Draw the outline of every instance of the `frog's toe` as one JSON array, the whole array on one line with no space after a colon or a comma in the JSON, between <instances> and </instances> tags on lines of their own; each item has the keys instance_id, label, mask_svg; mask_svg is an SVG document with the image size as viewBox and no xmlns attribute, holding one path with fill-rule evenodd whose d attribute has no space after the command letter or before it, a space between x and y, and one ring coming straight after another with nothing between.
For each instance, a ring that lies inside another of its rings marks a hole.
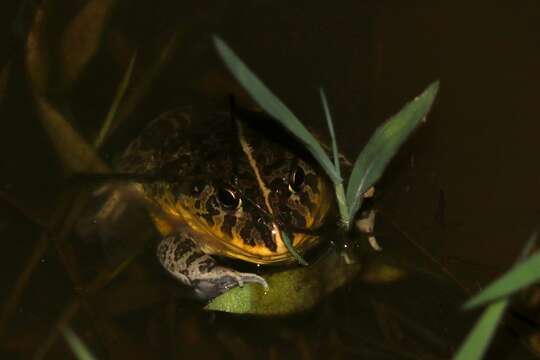
<instances>
[{"instance_id":1,"label":"frog's toe","mask_svg":"<svg viewBox=\"0 0 540 360\"><path fill-rule=\"evenodd\" d=\"M269 288L268 284L264 278L258 275L250 273L237 273L237 278L238 286L242 287L246 283L255 283L261 285L265 290L265 292Z\"/></svg>"},{"instance_id":2,"label":"frog's toe","mask_svg":"<svg viewBox=\"0 0 540 360\"><path fill-rule=\"evenodd\" d=\"M261 285L266 290L268 289L268 285L265 279L258 275L250 273L243 273L227 268L219 266L216 266L211 273L192 282L192 286L196 289L197 294L201 297L208 299L211 299L235 287L242 287L247 283L255 283Z\"/></svg>"},{"instance_id":3,"label":"frog's toe","mask_svg":"<svg viewBox=\"0 0 540 360\"><path fill-rule=\"evenodd\" d=\"M193 240L187 236L180 234L174 234L166 238L158 245L157 256L164 268L172 275L186 285L192 287L200 298L207 299L213 298L233 288L238 286L242 287L245 283L256 283L268 290L268 285L264 278L256 274L239 272L227 267L221 266L217 263L215 259L201 251Z\"/></svg>"}]
</instances>

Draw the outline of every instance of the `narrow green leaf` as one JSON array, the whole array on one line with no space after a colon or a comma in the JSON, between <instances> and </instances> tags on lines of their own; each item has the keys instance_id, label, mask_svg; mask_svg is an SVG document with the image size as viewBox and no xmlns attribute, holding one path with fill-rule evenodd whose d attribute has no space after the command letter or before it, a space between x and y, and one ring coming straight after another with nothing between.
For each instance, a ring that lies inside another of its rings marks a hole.
<instances>
[{"instance_id":1,"label":"narrow green leaf","mask_svg":"<svg viewBox=\"0 0 540 360\"><path fill-rule=\"evenodd\" d=\"M68 326L63 329L63 334L67 342L77 358L77 359L82 360L94 360L96 359L79 337Z\"/></svg>"},{"instance_id":2,"label":"narrow green leaf","mask_svg":"<svg viewBox=\"0 0 540 360\"><path fill-rule=\"evenodd\" d=\"M110 135L123 124L126 119L129 119L133 112L153 88L156 84L156 80L165 66L169 63L172 58L172 56L178 45L179 34L175 32L170 37L161 49L152 64L150 64L146 71L138 76L138 81L134 83L130 91L120 105L115 118L108 132Z\"/></svg>"},{"instance_id":3,"label":"narrow green leaf","mask_svg":"<svg viewBox=\"0 0 540 360\"><path fill-rule=\"evenodd\" d=\"M322 87L320 89L320 95L322 104L330 135L332 144L332 150L334 161L334 166L338 175L341 176L338 147L337 146L337 142L334 129L332 117L329 108L325 93Z\"/></svg>"},{"instance_id":4,"label":"narrow green leaf","mask_svg":"<svg viewBox=\"0 0 540 360\"><path fill-rule=\"evenodd\" d=\"M382 175L386 167L399 148L413 131L425 117L432 105L439 88L439 82L435 81L422 94L409 103L397 114L378 127L374 134L362 151L355 162L347 188L347 202L349 209L349 222L361 206L363 198L363 193L371 187Z\"/></svg>"},{"instance_id":5,"label":"narrow green leaf","mask_svg":"<svg viewBox=\"0 0 540 360\"><path fill-rule=\"evenodd\" d=\"M500 321L509 301L505 298L494 303L487 307L469 334L456 353L453 358L455 360L460 360L481 359L485 352L496 330L497 326Z\"/></svg>"},{"instance_id":6,"label":"narrow green leaf","mask_svg":"<svg viewBox=\"0 0 540 360\"><path fill-rule=\"evenodd\" d=\"M483 305L487 303L510 295L515 292L520 290L540 280L540 252L537 253L516 265L508 272L493 282L477 295L472 298L464 305L464 309L471 309Z\"/></svg>"},{"instance_id":7,"label":"narrow green leaf","mask_svg":"<svg viewBox=\"0 0 540 360\"><path fill-rule=\"evenodd\" d=\"M227 67L236 79L248 92L256 103L302 142L317 160L335 184L342 181L333 164L319 143L309 132L292 112L287 108L285 104L270 91L264 84L240 59L228 46L225 42L218 37L214 36L214 43L219 54Z\"/></svg>"},{"instance_id":8,"label":"narrow green leaf","mask_svg":"<svg viewBox=\"0 0 540 360\"><path fill-rule=\"evenodd\" d=\"M104 122L96 139L95 138L94 147L97 149L99 149L108 134L114 119L115 119L119 106L129 85L131 79L134 66L136 58L136 54L132 56L127 69L117 90L115 97Z\"/></svg>"},{"instance_id":9,"label":"narrow green leaf","mask_svg":"<svg viewBox=\"0 0 540 360\"><path fill-rule=\"evenodd\" d=\"M288 250L295 258L300 264L304 266L308 266L309 265L307 261L295 250L286 232L282 231L282 235L283 241Z\"/></svg>"}]
</instances>

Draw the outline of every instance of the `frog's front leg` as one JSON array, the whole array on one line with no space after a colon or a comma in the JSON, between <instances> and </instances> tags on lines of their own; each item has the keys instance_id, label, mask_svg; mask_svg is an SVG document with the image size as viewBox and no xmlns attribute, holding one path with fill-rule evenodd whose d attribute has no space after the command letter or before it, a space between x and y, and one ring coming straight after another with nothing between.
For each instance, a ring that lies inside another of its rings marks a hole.
<instances>
[{"instance_id":1,"label":"frog's front leg","mask_svg":"<svg viewBox=\"0 0 540 360\"><path fill-rule=\"evenodd\" d=\"M179 234L175 234L169 236L162 240L157 249L157 255L160 262L169 273L184 284L193 288L198 295L206 299L211 299L232 288L238 286L242 287L244 283L257 283L268 289L266 281L261 277L255 274L238 272L232 269L218 265L215 259L201 251L194 241L190 237Z\"/></svg>"}]
</instances>

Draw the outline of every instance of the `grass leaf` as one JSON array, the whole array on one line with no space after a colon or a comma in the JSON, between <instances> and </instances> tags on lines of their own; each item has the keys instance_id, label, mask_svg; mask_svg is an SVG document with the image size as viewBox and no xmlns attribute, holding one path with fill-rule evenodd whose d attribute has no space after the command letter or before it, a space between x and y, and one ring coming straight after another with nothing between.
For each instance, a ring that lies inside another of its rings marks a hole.
<instances>
[{"instance_id":1,"label":"grass leaf","mask_svg":"<svg viewBox=\"0 0 540 360\"><path fill-rule=\"evenodd\" d=\"M75 333L70 327L64 327L63 330L63 334L67 342L77 358L77 359L82 360L96 360L96 359L79 337Z\"/></svg>"},{"instance_id":2,"label":"grass leaf","mask_svg":"<svg viewBox=\"0 0 540 360\"><path fill-rule=\"evenodd\" d=\"M509 302L509 298L505 297L491 304L486 308L477 322L454 356L454 360L479 359L483 356L501 318ZM521 254L513 268L514 270L527 262L526 258L535 244L537 239L537 234L535 231L531 236L527 242ZM485 290L479 295L472 299L469 303L479 296L485 293ZM537 273L540 273L540 267L537 267ZM495 285L500 279L491 284ZM496 299L491 297L488 301ZM511 274L512 270L507 274ZM473 307L465 305L469 308Z\"/></svg>"},{"instance_id":3,"label":"grass leaf","mask_svg":"<svg viewBox=\"0 0 540 360\"><path fill-rule=\"evenodd\" d=\"M481 359L485 352L496 330L497 326L500 321L509 301L508 299L503 299L492 304L486 308L477 322L452 359L458 360Z\"/></svg>"},{"instance_id":4,"label":"grass leaf","mask_svg":"<svg viewBox=\"0 0 540 360\"><path fill-rule=\"evenodd\" d=\"M382 175L386 167L399 148L413 131L425 117L432 105L439 88L439 82L435 81L422 94L409 103L397 114L378 127L374 134L371 138L358 157L354 165L346 192L347 203L349 210L349 222L360 207L363 199L363 193L371 187Z\"/></svg>"},{"instance_id":5,"label":"grass leaf","mask_svg":"<svg viewBox=\"0 0 540 360\"><path fill-rule=\"evenodd\" d=\"M107 136L109 136L124 123L126 119L130 118L136 108L145 98L155 85L158 77L163 69L169 62L172 58L178 44L178 34L175 32L166 42L160 50L152 64L148 67L146 71L138 76L138 81L134 83L129 92L121 103L114 120L111 125Z\"/></svg>"},{"instance_id":6,"label":"grass leaf","mask_svg":"<svg viewBox=\"0 0 540 360\"><path fill-rule=\"evenodd\" d=\"M471 299L464 305L464 309L471 309L483 305L487 303L510 295L515 292L540 280L540 252L537 253L515 265L512 269L486 287L485 289ZM530 242L535 240L535 235L532 235Z\"/></svg>"},{"instance_id":7,"label":"grass leaf","mask_svg":"<svg viewBox=\"0 0 540 360\"><path fill-rule=\"evenodd\" d=\"M299 263L304 266L308 266L309 265L307 261L295 250L286 232L282 231L281 233L283 240L284 243L290 253L295 257L298 262Z\"/></svg>"},{"instance_id":8,"label":"grass leaf","mask_svg":"<svg viewBox=\"0 0 540 360\"><path fill-rule=\"evenodd\" d=\"M127 69L117 90L115 97L104 122L96 139L95 138L94 147L97 149L99 149L109 133L112 123L115 118L120 104L129 85L131 79L134 66L136 58L136 54L132 56Z\"/></svg>"},{"instance_id":9,"label":"grass leaf","mask_svg":"<svg viewBox=\"0 0 540 360\"><path fill-rule=\"evenodd\" d=\"M257 104L280 123L303 143L323 168L334 183L340 183L342 180L328 156L319 143L280 99L275 96L263 83L240 59L228 46L225 42L218 37L214 36L214 43L219 54L227 67L238 81L247 91Z\"/></svg>"},{"instance_id":10,"label":"grass leaf","mask_svg":"<svg viewBox=\"0 0 540 360\"><path fill-rule=\"evenodd\" d=\"M332 145L332 150L334 162L334 166L338 175L341 176L339 159L339 155L335 133L334 129L333 122L326 97L324 90L320 87L320 95L323 108L327 122L328 129L330 134Z\"/></svg>"}]
</instances>

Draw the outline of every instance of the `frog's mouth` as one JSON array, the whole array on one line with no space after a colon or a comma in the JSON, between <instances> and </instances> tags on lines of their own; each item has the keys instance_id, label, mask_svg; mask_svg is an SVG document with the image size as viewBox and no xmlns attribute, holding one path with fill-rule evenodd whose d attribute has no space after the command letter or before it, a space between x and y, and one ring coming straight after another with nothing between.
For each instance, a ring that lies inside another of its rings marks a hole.
<instances>
[{"instance_id":1,"label":"frog's mouth","mask_svg":"<svg viewBox=\"0 0 540 360\"><path fill-rule=\"evenodd\" d=\"M234 228L229 232L225 232L223 224L225 220L224 216L214 216L212 227L200 216L189 209L176 204L175 207L162 208L159 214L154 211L153 216L158 230L164 235L174 232L180 232L189 234L196 239L199 247L205 253L238 259L257 264L280 264L294 262L294 258L284 243L282 233L286 232L296 251L304 253L316 245L320 236L320 225L328 210L323 206L318 213L309 217L307 228L293 228L275 219L265 226L274 246L269 246L263 242L251 243L246 243L246 228L239 226ZM252 235L256 229L251 228Z\"/></svg>"}]
</instances>

